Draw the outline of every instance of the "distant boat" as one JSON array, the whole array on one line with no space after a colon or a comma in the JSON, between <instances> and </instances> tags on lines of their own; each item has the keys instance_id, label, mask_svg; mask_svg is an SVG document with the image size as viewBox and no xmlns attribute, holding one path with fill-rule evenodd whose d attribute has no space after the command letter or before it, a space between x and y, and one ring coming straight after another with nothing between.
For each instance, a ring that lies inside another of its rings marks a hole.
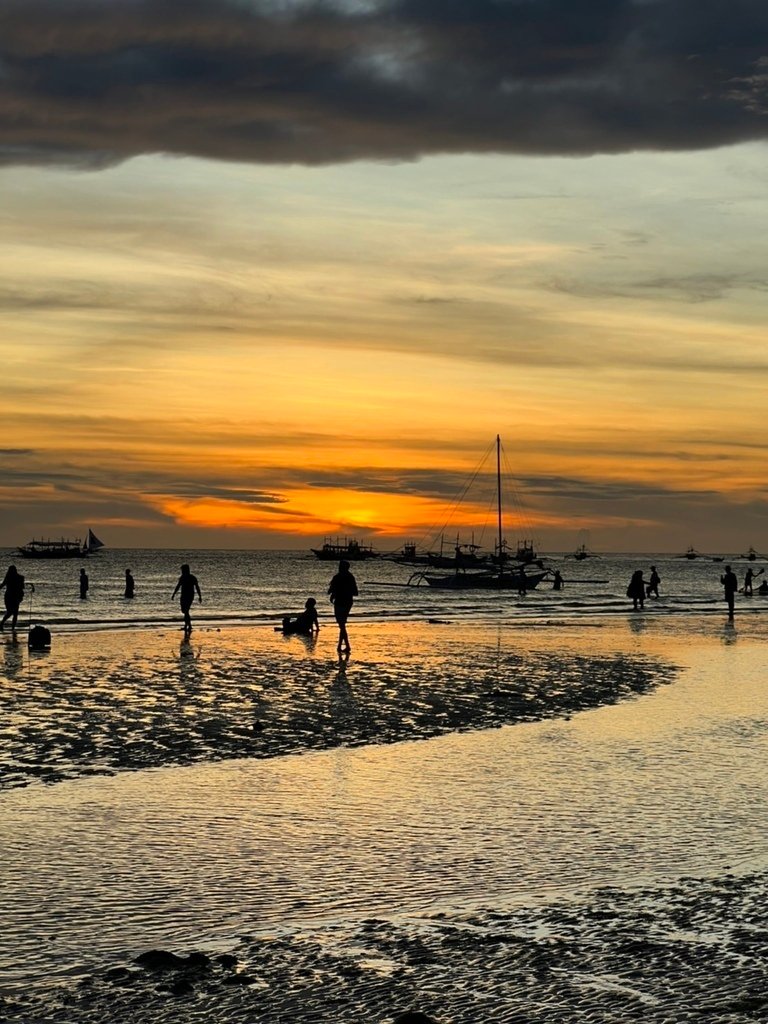
<instances>
[{"instance_id":1,"label":"distant boat","mask_svg":"<svg viewBox=\"0 0 768 1024\"><path fill-rule=\"evenodd\" d=\"M320 560L329 561L347 560L352 561L358 561L380 557L378 553L369 545L362 544L356 540L344 538L343 543L338 536L335 541L327 538L320 549L311 549L312 553Z\"/></svg>"},{"instance_id":2,"label":"distant boat","mask_svg":"<svg viewBox=\"0 0 768 1024\"><path fill-rule=\"evenodd\" d=\"M754 548L755 547L750 546L746 554L738 556L740 557L738 558L745 559L750 561L754 561L761 557L758 553Z\"/></svg>"},{"instance_id":3,"label":"distant boat","mask_svg":"<svg viewBox=\"0 0 768 1024\"><path fill-rule=\"evenodd\" d=\"M384 556L389 560L401 564L424 565L428 565L430 555L426 552L420 552L417 548L416 543L410 541L405 543L400 551Z\"/></svg>"},{"instance_id":4,"label":"distant boat","mask_svg":"<svg viewBox=\"0 0 768 1024\"><path fill-rule=\"evenodd\" d=\"M427 563L434 568L456 569L487 568L491 565L487 556L477 554L481 547L473 542L469 544L461 544L457 536L453 555L449 556L441 553L437 554L431 552L427 554Z\"/></svg>"},{"instance_id":5,"label":"distant boat","mask_svg":"<svg viewBox=\"0 0 768 1024\"><path fill-rule=\"evenodd\" d=\"M581 561L593 557L600 557L587 548L586 544L580 544L569 557L571 557L578 561Z\"/></svg>"},{"instance_id":6,"label":"distant boat","mask_svg":"<svg viewBox=\"0 0 768 1024\"><path fill-rule=\"evenodd\" d=\"M675 556L689 560L694 560L702 556L701 552L697 551L694 547L690 546L683 555Z\"/></svg>"},{"instance_id":7,"label":"distant boat","mask_svg":"<svg viewBox=\"0 0 768 1024\"><path fill-rule=\"evenodd\" d=\"M32 539L26 545L18 547L18 551L24 558L35 559L60 559L83 558L95 552L105 546L89 528L85 544L79 539L74 540L62 538L55 540Z\"/></svg>"}]
</instances>

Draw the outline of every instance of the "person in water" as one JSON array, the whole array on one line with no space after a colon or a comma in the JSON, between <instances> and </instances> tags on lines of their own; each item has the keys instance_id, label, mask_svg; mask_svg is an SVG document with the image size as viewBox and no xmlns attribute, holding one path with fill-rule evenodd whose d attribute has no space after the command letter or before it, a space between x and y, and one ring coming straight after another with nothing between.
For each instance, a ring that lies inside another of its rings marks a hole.
<instances>
[{"instance_id":1,"label":"person in water","mask_svg":"<svg viewBox=\"0 0 768 1024\"><path fill-rule=\"evenodd\" d=\"M556 569L553 576L553 590L562 590L564 585L564 581L560 571Z\"/></svg>"},{"instance_id":2,"label":"person in water","mask_svg":"<svg viewBox=\"0 0 768 1024\"><path fill-rule=\"evenodd\" d=\"M315 598L310 597L306 600L304 611L297 616L285 616L282 621L282 632L287 635L294 635L311 636L320 630Z\"/></svg>"},{"instance_id":3,"label":"person in water","mask_svg":"<svg viewBox=\"0 0 768 1024\"><path fill-rule=\"evenodd\" d=\"M646 591L646 596L649 597L653 596L658 599L659 595L659 590L660 578L655 565L652 565L650 578L647 584Z\"/></svg>"},{"instance_id":4,"label":"person in water","mask_svg":"<svg viewBox=\"0 0 768 1024\"><path fill-rule=\"evenodd\" d=\"M762 574L764 570L759 570L756 572L750 567L746 570L744 582L743 593L748 596L753 596L753 582L756 577Z\"/></svg>"},{"instance_id":5,"label":"person in water","mask_svg":"<svg viewBox=\"0 0 768 1024\"><path fill-rule=\"evenodd\" d=\"M724 574L721 577L720 581L724 589L724 597L728 607L728 617L729 621L733 621L734 617L734 607L735 595L738 589L738 583L737 578L730 565L726 565Z\"/></svg>"},{"instance_id":6,"label":"person in water","mask_svg":"<svg viewBox=\"0 0 768 1024\"><path fill-rule=\"evenodd\" d=\"M646 588L642 570L636 570L632 576L626 592L627 596L631 598L633 602L633 610L643 610Z\"/></svg>"},{"instance_id":7,"label":"person in water","mask_svg":"<svg viewBox=\"0 0 768 1024\"><path fill-rule=\"evenodd\" d=\"M334 615L339 628L339 639L337 647L338 652L352 653L346 626L354 598L358 596L358 590L355 578L350 569L349 561L343 560L339 562L339 570L329 584L328 592L330 599L334 606Z\"/></svg>"},{"instance_id":8,"label":"person in water","mask_svg":"<svg viewBox=\"0 0 768 1024\"><path fill-rule=\"evenodd\" d=\"M130 569L125 569L125 588L124 597L127 599L132 599L135 595L135 581Z\"/></svg>"},{"instance_id":9,"label":"person in water","mask_svg":"<svg viewBox=\"0 0 768 1024\"><path fill-rule=\"evenodd\" d=\"M80 568L79 584L80 594L80 599L86 599L88 594L89 586L89 578L84 568Z\"/></svg>"},{"instance_id":10,"label":"person in water","mask_svg":"<svg viewBox=\"0 0 768 1024\"><path fill-rule=\"evenodd\" d=\"M10 618L12 630L16 630L19 609L24 597L25 577L17 572L16 565L10 565L4 579L0 584L0 588L5 590L4 599L6 611L1 623L0 629L4 629L6 623Z\"/></svg>"},{"instance_id":11,"label":"person in water","mask_svg":"<svg viewBox=\"0 0 768 1024\"><path fill-rule=\"evenodd\" d=\"M183 564L181 568L181 574L172 595L172 600L178 592L180 596L180 607L184 617L184 630L186 634L192 632L192 623L190 615L190 610L196 593L198 598L198 602L202 604L202 596L197 578L191 573L189 564Z\"/></svg>"}]
</instances>

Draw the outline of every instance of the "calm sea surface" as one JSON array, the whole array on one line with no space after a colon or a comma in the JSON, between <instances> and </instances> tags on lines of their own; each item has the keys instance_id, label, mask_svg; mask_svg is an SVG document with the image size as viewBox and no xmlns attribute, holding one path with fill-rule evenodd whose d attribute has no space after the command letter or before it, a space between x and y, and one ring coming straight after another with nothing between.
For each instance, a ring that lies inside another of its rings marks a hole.
<instances>
[{"instance_id":1,"label":"calm sea surface","mask_svg":"<svg viewBox=\"0 0 768 1024\"><path fill-rule=\"evenodd\" d=\"M307 596L316 596L321 617L332 613L326 597L328 583L337 564L319 561L307 552L107 549L85 560L25 561L12 548L0 552L5 564L14 563L36 587L23 606L22 624L30 619L66 629L167 624L179 619L178 603L170 600L182 562L188 562L200 582L204 604L194 606L193 617L199 624L273 623L286 613L301 611ZM381 559L352 563L361 593L354 616L365 619L415 619L427 617L494 617L565 619L627 612L626 588L632 572L641 567L647 580L651 564L655 564L662 578L660 599L646 601L646 609L658 614L723 612L722 589L719 581L724 565L703 557L692 561L663 554L622 554L576 561L563 555L547 558L544 565L559 569L567 582L564 590L556 593L547 579L522 599L514 592L497 593L435 591L426 586L405 587L416 568ZM750 563L734 556L730 560L741 582L748 567L758 570L765 562ZM90 593L86 601L79 600L78 575L84 565L90 579ZM134 600L123 598L125 570L130 567L137 584ZM768 597L740 598L745 610L768 610Z\"/></svg>"}]
</instances>

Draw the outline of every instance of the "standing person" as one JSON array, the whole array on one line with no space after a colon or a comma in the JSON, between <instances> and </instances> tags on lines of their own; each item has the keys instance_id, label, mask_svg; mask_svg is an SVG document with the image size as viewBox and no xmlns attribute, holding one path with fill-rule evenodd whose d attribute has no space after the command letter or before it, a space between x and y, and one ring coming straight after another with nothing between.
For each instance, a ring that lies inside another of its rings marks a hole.
<instances>
[{"instance_id":1,"label":"standing person","mask_svg":"<svg viewBox=\"0 0 768 1024\"><path fill-rule=\"evenodd\" d=\"M79 584L80 592L80 599L86 599L88 594L89 586L89 578L84 568L80 568Z\"/></svg>"},{"instance_id":2,"label":"standing person","mask_svg":"<svg viewBox=\"0 0 768 1024\"><path fill-rule=\"evenodd\" d=\"M337 647L338 652L352 653L346 627L347 620L350 613L354 598L358 596L358 590L355 578L350 569L349 561L343 560L339 564L339 571L332 579L329 585L328 592L331 602L334 606L334 613L339 629L339 641Z\"/></svg>"},{"instance_id":3,"label":"standing person","mask_svg":"<svg viewBox=\"0 0 768 1024\"><path fill-rule=\"evenodd\" d=\"M762 574L763 570L762 569L755 572L750 566L746 571L745 575L743 591L745 595L752 596L753 594L753 582L756 577Z\"/></svg>"},{"instance_id":4,"label":"standing person","mask_svg":"<svg viewBox=\"0 0 768 1024\"><path fill-rule=\"evenodd\" d=\"M626 592L627 596L633 600L633 610L643 609L644 603L646 585L643 576L642 570L636 570L632 576Z\"/></svg>"},{"instance_id":5,"label":"standing person","mask_svg":"<svg viewBox=\"0 0 768 1024\"><path fill-rule=\"evenodd\" d=\"M188 634L192 631L192 624L189 612L196 592L199 603L203 602L197 578L192 574L188 564L182 564L181 569L181 574L172 595L172 599L180 592L180 607L184 617L184 632Z\"/></svg>"},{"instance_id":6,"label":"standing person","mask_svg":"<svg viewBox=\"0 0 768 1024\"><path fill-rule=\"evenodd\" d=\"M647 585L646 592L646 596L649 597L653 596L658 599L659 595L659 590L660 578L655 565L652 565L650 578Z\"/></svg>"},{"instance_id":7,"label":"standing person","mask_svg":"<svg viewBox=\"0 0 768 1024\"><path fill-rule=\"evenodd\" d=\"M553 576L553 585L552 589L558 591L563 589L564 581L560 571L556 569Z\"/></svg>"},{"instance_id":8,"label":"standing person","mask_svg":"<svg viewBox=\"0 0 768 1024\"><path fill-rule=\"evenodd\" d=\"M130 570L131 569L125 569L125 588L124 597L127 599L132 599L135 594L135 581Z\"/></svg>"},{"instance_id":9,"label":"standing person","mask_svg":"<svg viewBox=\"0 0 768 1024\"><path fill-rule=\"evenodd\" d=\"M5 624L10 617L12 630L16 629L19 609L24 597L24 590L25 580L24 576L18 573L15 565L10 565L4 579L0 584L0 588L5 590L4 597L6 612L0 624L0 629L4 629Z\"/></svg>"},{"instance_id":10,"label":"standing person","mask_svg":"<svg viewBox=\"0 0 768 1024\"><path fill-rule=\"evenodd\" d=\"M728 606L728 617L729 621L733 621L734 617L734 605L735 595L738 589L738 583L737 578L730 565L726 565L724 574L721 577L720 581L724 589L724 596Z\"/></svg>"}]
</instances>

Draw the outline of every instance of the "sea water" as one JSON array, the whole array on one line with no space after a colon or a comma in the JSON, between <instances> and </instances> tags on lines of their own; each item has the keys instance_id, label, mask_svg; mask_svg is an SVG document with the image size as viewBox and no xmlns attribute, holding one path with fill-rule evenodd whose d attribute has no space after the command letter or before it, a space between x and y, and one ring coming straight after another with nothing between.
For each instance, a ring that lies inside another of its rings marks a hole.
<instances>
[{"instance_id":1,"label":"sea water","mask_svg":"<svg viewBox=\"0 0 768 1024\"><path fill-rule=\"evenodd\" d=\"M180 619L178 605L171 597L182 563L189 563L201 586L204 601L193 606L192 616L199 625L277 623L284 614L300 612L308 596L316 597L320 616L332 616L326 590L337 563L320 561L306 551L105 549L83 560L25 560L11 548L0 552L6 564L15 563L30 584L20 618L25 626L28 620L67 630L102 627L166 625ZM556 592L548 578L522 598L516 591L435 591L425 584L409 586L423 569L381 558L351 564L361 593L354 610L355 617L369 620L447 617L577 620L586 616L625 613L629 604L625 590L634 569L643 569L647 580L653 564L661 575L660 598L646 600L646 610L659 614L723 612L721 577L725 564L703 557L692 560L668 555L628 553L576 561L563 554L546 558L545 567L559 570L565 579L565 589ZM755 586L754 598L740 599L741 608L753 611L768 609L768 597L760 597ZM733 557L731 561L741 585L747 568L759 569L760 564ZM125 569L130 569L137 584L134 599L124 599ZM85 568L91 582L87 600L79 599L79 569Z\"/></svg>"}]
</instances>

